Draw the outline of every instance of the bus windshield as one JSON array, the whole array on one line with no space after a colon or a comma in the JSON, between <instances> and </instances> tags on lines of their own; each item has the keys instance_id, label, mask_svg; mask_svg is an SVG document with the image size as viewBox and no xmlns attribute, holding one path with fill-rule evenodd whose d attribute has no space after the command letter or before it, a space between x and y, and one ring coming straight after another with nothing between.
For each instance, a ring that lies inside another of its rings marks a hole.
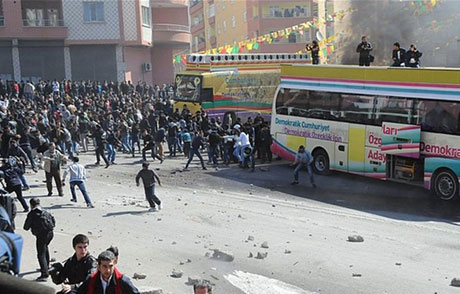
<instances>
[{"instance_id":1,"label":"bus windshield","mask_svg":"<svg viewBox=\"0 0 460 294\"><path fill-rule=\"evenodd\" d=\"M176 88L175 99L179 101L183 101L200 102L200 96L202 85L202 77L197 75L176 75Z\"/></svg>"}]
</instances>

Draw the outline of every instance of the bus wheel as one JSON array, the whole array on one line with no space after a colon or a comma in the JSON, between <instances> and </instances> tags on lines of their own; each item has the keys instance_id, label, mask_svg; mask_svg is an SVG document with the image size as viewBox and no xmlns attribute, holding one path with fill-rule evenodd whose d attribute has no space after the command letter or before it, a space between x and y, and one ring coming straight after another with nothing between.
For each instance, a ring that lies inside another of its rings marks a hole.
<instances>
[{"instance_id":1,"label":"bus wheel","mask_svg":"<svg viewBox=\"0 0 460 294\"><path fill-rule=\"evenodd\" d=\"M438 197L442 200L446 201L454 199L458 194L459 184L457 176L449 170L443 170L436 174L434 181L434 191L437 197Z\"/></svg>"},{"instance_id":2,"label":"bus wheel","mask_svg":"<svg viewBox=\"0 0 460 294\"><path fill-rule=\"evenodd\" d=\"M313 169L317 174L322 175L328 175L330 172L329 166L330 166L329 158L327 152L322 149L317 149L313 154L314 159L313 164Z\"/></svg>"}]
</instances>

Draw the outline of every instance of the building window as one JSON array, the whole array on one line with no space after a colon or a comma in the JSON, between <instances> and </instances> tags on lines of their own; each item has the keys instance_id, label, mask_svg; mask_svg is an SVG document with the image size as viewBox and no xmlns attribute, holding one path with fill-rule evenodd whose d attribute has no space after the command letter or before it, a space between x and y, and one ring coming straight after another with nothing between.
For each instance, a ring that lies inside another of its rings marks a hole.
<instances>
[{"instance_id":1,"label":"building window","mask_svg":"<svg viewBox=\"0 0 460 294\"><path fill-rule=\"evenodd\" d=\"M209 17L214 17L215 15L215 9L214 4L210 4L209 9Z\"/></svg>"},{"instance_id":2,"label":"building window","mask_svg":"<svg viewBox=\"0 0 460 294\"><path fill-rule=\"evenodd\" d=\"M150 8L145 6L142 6L142 22L143 26L145 26L150 27L151 25Z\"/></svg>"},{"instance_id":3,"label":"building window","mask_svg":"<svg viewBox=\"0 0 460 294\"><path fill-rule=\"evenodd\" d=\"M246 23L248 19L248 15L247 10L244 10L243 15L243 21Z\"/></svg>"},{"instance_id":4,"label":"building window","mask_svg":"<svg viewBox=\"0 0 460 294\"><path fill-rule=\"evenodd\" d=\"M223 31L226 32L227 31L227 27L225 19L223 22Z\"/></svg>"},{"instance_id":5,"label":"building window","mask_svg":"<svg viewBox=\"0 0 460 294\"><path fill-rule=\"evenodd\" d=\"M257 19L259 14L259 9L257 5L254 5L252 10L253 12L253 19Z\"/></svg>"},{"instance_id":6,"label":"building window","mask_svg":"<svg viewBox=\"0 0 460 294\"><path fill-rule=\"evenodd\" d=\"M0 26L4 26L4 22L3 9L3 0L0 0Z\"/></svg>"},{"instance_id":7,"label":"building window","mask_svg":"<svg viewBox=\"0 0 460 294\"><path fill-rule=\"evenodd\" d=\"M225 7L225 0L222 0L222 9L226 8Z\"/></svg>"},{"instance_id":8,"label":"building window","mask_svg":"<svg viewBox=\"0 0 460 294\"><path fill-rule=\"evenodd\" d=\"M230 3L233 4L235 3L235 0L230 0Z\"/></svg>"},{"instance_id":9,"label":"building window","mask_svg":"<svg viewBox=\"0 0 460 294\"><path fill-rule=\"evenodd\" d=\"M104 3L100 1L96 2L92 2L87 1L83 2L83 11L84 15L83 17L85 22L103 22L104 20Z\"/></svg>"},{"instance_id":10,"label":"building window","mask_svg":"<svg viewBox=\"0 0 460 294\"><path fill-rule=\"evenodd\" d=\"M235 28L236 26L236 17L234 16L232 16L232 27Z\"/></svg>"}]
</instances>

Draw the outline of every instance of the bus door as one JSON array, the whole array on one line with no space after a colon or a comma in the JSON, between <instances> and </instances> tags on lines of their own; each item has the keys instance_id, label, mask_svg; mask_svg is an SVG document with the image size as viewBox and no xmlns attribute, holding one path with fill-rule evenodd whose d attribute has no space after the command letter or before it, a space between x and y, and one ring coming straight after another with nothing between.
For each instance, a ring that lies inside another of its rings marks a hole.
<instances>
[{"instance_id":1,"label":"bus door","mask_svg":"<svg viewBox=\"0 0 460 294\"><path fill-rule=\"evenodd\" d=\"M381 151L385 154L387 159L386 172L388 179L392 179L415 182L423 181L423 160L420 156L420 147L421 127L416 125L400 124L382 122L382 136Z\"/></svg>"}]
</instances>

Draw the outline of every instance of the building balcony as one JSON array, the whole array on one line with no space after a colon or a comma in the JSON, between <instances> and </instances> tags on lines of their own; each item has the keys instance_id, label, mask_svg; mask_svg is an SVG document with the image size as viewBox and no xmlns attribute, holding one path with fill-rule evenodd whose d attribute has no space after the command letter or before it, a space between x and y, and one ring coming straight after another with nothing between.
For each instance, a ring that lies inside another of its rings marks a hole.
<instances>
[{"instance_id":1,"label":"building balcony","mask_svg":"<svg viewBox=\"0 0 460 294\"><path fill-rule=\"evenodd\" d=\"M204 23L203 21L195 25L192 25L191 29L191 33L193 34L197 34L196 33L201 31L204 30Z\"/></svg>"},{"instance_id":2,"label":"building balcony","mask_svg":"<svg viewBox=\"0 0 460 294\"><path fill-rule=\"evenodd\" d=\"M32 19L34 20L27 19L23 19L23 26L26 27L64 27L64 21L61 19Z\"/></svg>"},{"instance_id":3,"label":"building balcony","mask_svg":"<svg viewBox=\"0 0 460 294\"><path fill-rule=\"evenodd\" d=\"M174 44L178 45L187 46L190 44L191 38L190 28L188 26L175 24L153 24L153 44Z\"/></svg>"},{"instance_id":4,"label":"building balcony","mask_svg":"<svg viewBox=\"0 0 460 294\"><path fill-rule=\"evenodd\" d=\"M3 38L24 39L45 40L62 40L68 38L68 28L64 26L63 20L57 20L49 21L44 19L37 21L18 19L16 20L9 18L2 26L0 22L0 36Z\"/></svg>"},{"instance_id":5,"label":"building balcony","mask_svg":"<svg viewBox=\"0 0 460 294\"><path fill-rule=\"evenodd\" d=\"M203 8L203 4L202 0L191 0L190 9L190 14L192 15L198 11L202 10Z\"/></svg>"},{"instance_id":6,"label":"building balcony","mask_svg":"<svg viewBox=\"0 0 460 294\"><path fill-rule=\"evenodd\" d=\"M189 3L189 0L151 0L150 3L151 7L154 8L164 8L183 7L188 7Z\"/></svg>"},{"instance_id":7,"label":"building balcony","mask_svg":"<svg viewBox=\"0 0 460 294\"><path fill-rule=\"evenodd\" d=\"M215 22L215 16L213 16L215 15L211 16L208 18L209 24L214 24Z\"/></svg>"}]
</instances>

